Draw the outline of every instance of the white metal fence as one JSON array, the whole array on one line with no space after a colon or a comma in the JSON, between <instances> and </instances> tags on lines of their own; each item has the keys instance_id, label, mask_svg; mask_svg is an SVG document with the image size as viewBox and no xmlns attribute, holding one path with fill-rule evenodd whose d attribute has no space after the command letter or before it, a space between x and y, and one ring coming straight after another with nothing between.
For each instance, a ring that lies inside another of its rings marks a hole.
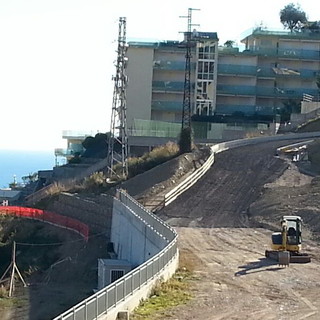
<instances>
[{"instance_id":1,"label":"white metal fence","mask_svg":"<svg viewBox=\"0 0 320 320\"><path fill-rule=\"evenodd\" d=\"M168 245L156 255L151 258L147 261L122 277L96 293L55 318L53 320L89 320L98 319L98 317L106 314L127 298L131 296L145 284L155 277L176 257L178 252L177 243L177 235L174 230L160 219L148 211L139 203L123 191L119 191L119 200L123 205L129 208L145 222L145 224L153 228L155 232L159 233L168 240Z\"/></svg>"}]
</instances>

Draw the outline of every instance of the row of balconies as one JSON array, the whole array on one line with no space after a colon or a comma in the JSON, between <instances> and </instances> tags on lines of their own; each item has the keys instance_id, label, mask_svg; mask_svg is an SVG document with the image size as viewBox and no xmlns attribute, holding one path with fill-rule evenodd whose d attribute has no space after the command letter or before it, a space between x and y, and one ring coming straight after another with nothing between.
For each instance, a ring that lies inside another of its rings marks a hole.
<instances>
[{"instance_id":1,"label":"row of balconies","mask_svg":"<svg viewBox=\"0 0 320 320\"><path fill-rule=\"evenodd\" d=\"M235 95L262 96L270 97L287 98L302 98L303 94L309 94L314 96L318 95L318 89L302 88L292 88L270 87L242 85L217 84L217 95L221 94L224 95ZM153 81L153 86L152 88L154 92L159 92L168 93L172 92L177 93L183 93L184 89L184 82L170 81ZM192 84L192 90L194 90L194 84Z\"/></svg>"},{"instance_id":2,"label":"row of balconies","mask_svg":"<svg viewBox=\"0 0 320 320\"><path fill-rule=\"evenodd\" d=\"M237 112L241 112L245 114L249 114L268 115L273 115L274 113L274 108L271 106L243 105L220 104L219 104L216 105L216 109L215 111L219 114L224 114L229 115L233 114Z\"/></svg>"},{"instance_id":3,"label":"row of balconies","mask_svg":"<svg viewBox=\"0 0 320 320\"><path fill-rule=\"evenodd\" d=\"M247 105L249 104L242 105L222 104L216 104L216 112L219 114L225 114L229 115L238 112L242 112L245 114L255 114L268 115L272 115L274 111L273 108L274 107L266 106ZM166 111L175 112L181 112L182 108L182 101L158 101L152 101L152 110Z\"/></svg>"},{"instance_id":4,"label":"row of balconies","mask_svg":"<svg viewBox=\"0 0 320 320\"><path fill-rule=\"evenodd\" d=\"M301 69L283 68L262 67L258 66L242 65L222 64L218 64L218 74L223 75L225 74L230 75L237 75L263 77L273 77L271 78L280 77L296 77L307 78L307 79L316 77L318 73L318 70ZM156 69L177 71L178 70L183 71L185 67L184 62L174 61L161 61L161 65ZM192 64L192 70L196 69L195 68L195 64Z\"/></svg>"},{"instance_id":5,"label":"row of balconies","mask_svg":"<svg viewBox=\"0 0 320 320\"><path fill-rule=\"evenodd\" d=\"M255 96L274 97L281 98L294 99L298 98L302 99L303 94L309 94L315 96L318 94L318 90L314 89L306 88L289 88L269 87L253 86L229 85L217 84L217 95L221 94L224 95L242 95Z\"/></svg>"},{"instance_id":6,"label":"row of balconies","mask_svg":"<svg viewBox=\"0 0 320 320\"><path fill-rule=\"evenodd\" d=\"M234 75L255 76L261 78L268 77L272 78L281 77L288 77L286 78L294 77L294 78L298 77L306 79L312 79L316 77L319 71L304 69L300 69L282 68L262 67L242 65L218 64L218 75Z\"/></svg>"},{"instance_id":7,"label":"row of balconies","mask_svg":"<svg viewBox=\"0 0 320 320\"><path fill-rule=\"evenodd\" d=\"M256 56L275 57L284 59L297 60L295 59L312 60L319 60L320 58L320 54L319 50L296 49L281 49L273 48L275 49L261 48L252 48L245 50L240 53L242 55L251 55Z\"/></svg>"}]
</instances>

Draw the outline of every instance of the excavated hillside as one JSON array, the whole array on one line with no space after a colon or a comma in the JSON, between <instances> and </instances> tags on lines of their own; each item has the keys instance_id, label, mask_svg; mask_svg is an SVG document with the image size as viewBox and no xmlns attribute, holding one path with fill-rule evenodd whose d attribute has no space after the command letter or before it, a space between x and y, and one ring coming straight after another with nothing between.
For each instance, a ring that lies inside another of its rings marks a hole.
<instances>
[{"instance_id":1,"label":"excavated hillside","mask_svg":"<svg viewBox=\"0 0 320 320\"><path fill-rule=\"evenodd\" d=\"M217 154L216 161L210 170L198 183L183 194L175 201L161 211L160 216L176 228L180 237L180 248L182 253L196 261L196 274L198 279L194 281L194 299L186 305L176 308L159 318L167 319L169 315L174 319L291 319L320 319L320 301L318 297L320 290L320 252L319 248L320 220L319 212L320 204L319 192L320 188L319 178L308 176L300 173L296 165L287 160L283 160L275 156L277 147L293 143L294 142L276 142L238 148ZM312 255L312 262L308 264L291 264L289 268L280 267L274 262L264 257L264 251L269 248L272 230L279 230L281 215L301 215L304 221L304 251Z\"/></svg>"}]
</instances>

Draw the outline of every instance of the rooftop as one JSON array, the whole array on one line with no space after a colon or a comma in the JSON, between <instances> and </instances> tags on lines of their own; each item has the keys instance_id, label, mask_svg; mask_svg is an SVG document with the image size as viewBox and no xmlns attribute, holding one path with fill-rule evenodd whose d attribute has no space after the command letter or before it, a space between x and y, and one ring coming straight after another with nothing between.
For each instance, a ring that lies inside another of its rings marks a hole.
<instances>
[{"instance_id":1,"label":"rooftop","mask_svg":"<svg viewBox=\"0 0 320 320\"><path fill-rule=\"evenodd\" d=\"M183 42L182 41L174 40L166 40L160 41L154 40L146 41L142 39L140 40L136 40L128 41L128 44L133 47L142 47L161 48L180 47ZM218 39L217 32L201 32L193 31L191 36L192 40L201 41L206 41L211 40L218 41ZM185 36L189 33L185 32Z\"/></svg>"},{"instance_id":2,"label":"rooftop","mask_svg":"<svg viewBox=\"0 0 320 320\"><path fill-rule=\"evenodd\" d=\"M242 34L242 40L240 41L243 41L247 38L253 36L266 36L279 37L291 39L317 40L319 40L320 38L320 32L315 31L311 31L307 29L303 29L300 31L295 31L291 32L286 30L270 29L259 27L251 29L250 29L246 31Z\"/></svg>"}]
</instances>

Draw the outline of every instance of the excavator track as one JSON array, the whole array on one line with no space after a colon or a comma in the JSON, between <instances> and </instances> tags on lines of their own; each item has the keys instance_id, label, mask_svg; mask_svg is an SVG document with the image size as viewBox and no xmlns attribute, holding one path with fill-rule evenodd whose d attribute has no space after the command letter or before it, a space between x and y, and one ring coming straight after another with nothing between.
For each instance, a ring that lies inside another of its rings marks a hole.
<instances>
[{"instance_id":1,"label":"excavator track","mask_svg":"<svg viewBox=\"0 0 320 320\"><path fill-rule=\"evenodd\" d=\"M311 262L311 258L308 254L304 253L292 253L291 251L290 256L290 263L307 263ZM283 251L266 250L265 253L265 255L266 257L279 262L279 253Z\"/></svg>"}]
</instances>

